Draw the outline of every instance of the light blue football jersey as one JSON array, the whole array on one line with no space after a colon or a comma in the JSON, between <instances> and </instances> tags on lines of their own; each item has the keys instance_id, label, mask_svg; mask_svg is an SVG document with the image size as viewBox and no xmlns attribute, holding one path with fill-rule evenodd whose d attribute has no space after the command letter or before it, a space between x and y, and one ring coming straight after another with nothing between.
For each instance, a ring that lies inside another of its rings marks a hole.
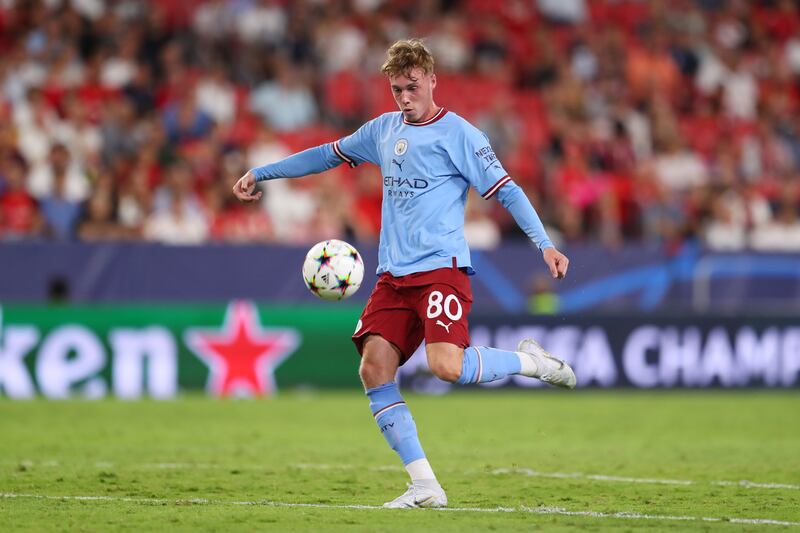
<instances>
[{"instance_id":1,"label":"light blue football jersey","mask_svg":"<svg viewBox=\"0 0 800 533\"><path fill-rule=\"evenodd\" d=\"M386 272L399 276L453 266L454 258L457 266L472 273L470 255L463 231L466 201L469 187L473 187L487 200L511 179L494 154L487 136L460 116L443 108L434 117L423 123L407 123L400 112L386 113L366 123L354 133L332 144L333 150L339 157L352 166L368 161L379 166L383 177L382 221L380 236L378 273Z\"/></svg>"}]
</instances>

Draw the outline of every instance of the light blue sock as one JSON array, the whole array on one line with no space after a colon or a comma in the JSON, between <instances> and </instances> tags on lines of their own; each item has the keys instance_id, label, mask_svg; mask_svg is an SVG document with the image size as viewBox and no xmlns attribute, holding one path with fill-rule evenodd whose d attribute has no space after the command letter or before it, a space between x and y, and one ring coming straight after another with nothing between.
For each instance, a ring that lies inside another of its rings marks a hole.
<instances>
[{"instance_id":1,"label":"light blue sock","mask_svg":"<svg viewBox=\"0 0 800 533\"><path fill-rule=\"evenodd\" d=\"M370 408L382 433L392 449L396 451L405 465L417 460L426 458L418 438L416 426L412 416L400 393L396 383L393 381L365 391L370 401Z\"/></svg>"},{"instance_id":2,"label":"light blue sock","mask_svg":"<svg viewBox=\"0 0 800 533\"><path fill-rule=\"evenodd\" d=\"M456 383L463 384L481 383L494 381L513 374L518 374L522 368L519 358L515 352L488 347L469 346L465 350L462 365L462 372Z\"/></svg>"}]
</instances>

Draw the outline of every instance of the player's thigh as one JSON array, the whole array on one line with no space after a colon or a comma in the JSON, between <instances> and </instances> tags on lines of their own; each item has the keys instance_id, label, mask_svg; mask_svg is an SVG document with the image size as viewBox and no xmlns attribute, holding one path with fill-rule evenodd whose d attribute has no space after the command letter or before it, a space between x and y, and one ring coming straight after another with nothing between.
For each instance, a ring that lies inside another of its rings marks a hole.
<instances>
[{"instance_id":1,"label":"player's thigh","mask_svg":"<svg viewBox=\"0 0 800 533\"><path fill-rule=\"evenodd\" d=\"M469 346L470 342L468 317L472 303L472 295L468 277L457 269L447 283L436 282L421 288L418 298L417 315L423 324L426 344L441 343L447 343L463 348Z\"/></svg>"},{"instance_id":2,"label":"player's thigh","mask_svg":"<svg viewBox=\"0 0 800 533\"><path fill-rule=\"evenodd\" d=\"M399 350L401 364L408 360L422 342L424 331L416 311L413 307L409 307L401 293L390 284L379 280L363 311L352 338L360 355L364 355L364 341L371 335L376 335L387 341Z\"/></svg>"}]
</instances>

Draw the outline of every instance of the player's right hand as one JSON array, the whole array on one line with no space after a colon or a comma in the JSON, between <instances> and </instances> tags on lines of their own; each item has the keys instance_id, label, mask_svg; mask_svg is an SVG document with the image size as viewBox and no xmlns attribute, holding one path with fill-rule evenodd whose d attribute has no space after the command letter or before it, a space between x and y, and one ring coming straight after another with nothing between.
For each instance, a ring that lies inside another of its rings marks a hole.
<instances>
[{"instance_id":1,"label":"player's right hand","mask_svg":"<svg viewBox=\"0 0 800 533\"><path fill-rule=\"evenodd\" d=\"M554 247L548 247L543 250L543 258L549 269L553 277L557 279L563 279L566 275L569 263L568 258Z\"/></svg>"},{"instance_id":2,"label":"player's right hand","mask_svg":"<svg viewBox=\"0 0 800 533\"><path fill-rule=\"evenodd\" d=\"M259 200L262 195L261 191L255 191L255 185L256 183L255 176L249 171L237 181L233 188L233 193L240 201L248 203Z\"/></svg>"}]
</instances>

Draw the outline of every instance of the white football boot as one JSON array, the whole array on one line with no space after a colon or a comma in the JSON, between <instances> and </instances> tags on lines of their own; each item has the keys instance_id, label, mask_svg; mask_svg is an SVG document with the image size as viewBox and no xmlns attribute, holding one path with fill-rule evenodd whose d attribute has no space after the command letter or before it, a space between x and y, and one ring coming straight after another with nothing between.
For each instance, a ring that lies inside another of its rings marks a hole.
<instances>
[{"instance_id":1,"label":"white football boot","mask_svg":"<svg viewBox=\"0 0 800 533\"><path fill-rule=\"evenodd\" d=\"M433 508L446 507L448 502L446 495L439 483L434 480L426 481L422 482L418 481L408 485L408 489L405 493L393 500L384 504L383 507L396 509L407 508Z\"/></svg>"},{"instance_id":2,"label":"white football boot","mask_svg":"<svg viewBox=\"0 0 800 533\"><path fill-rule=\"evenodd\" d=\"M518 346L518 351L530 357L534 365L529 366L523 363L521 374L526 376L538 378L542 381L552 385L564 388L573 389L576 385L576 377L571 367L565 362L553 356L546 351L534 339L523 339Z\"/></svg>"}]
</instances>

